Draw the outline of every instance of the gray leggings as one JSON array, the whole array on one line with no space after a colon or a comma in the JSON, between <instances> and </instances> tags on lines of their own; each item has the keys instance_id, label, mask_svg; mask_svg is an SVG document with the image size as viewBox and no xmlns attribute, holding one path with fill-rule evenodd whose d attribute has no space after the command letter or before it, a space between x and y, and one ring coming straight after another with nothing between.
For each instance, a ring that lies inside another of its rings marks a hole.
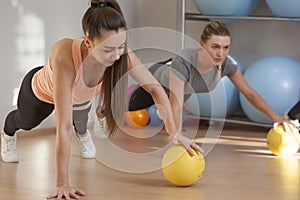
<instances>
[{"instance_id":1,"label":"gray leggings","mask_svg":"<svg viewBox=\"0 0 300 200\"><path fill-rule=\"evenodd\" d=\"M7 135L13 136L17 130L21 129L26 130L30 130L38 125L52 113L54 109L54 105L39 100L34 94L32 90L31 83L32 78L35 73L43 67L38 67L31 70L24 78L22 82L18 98L17 109L9 113L6 118L4 126L4 130ZM73 105L73 123L76 133L83 134L87 131L88 114L91 108L91 102L89 101L82 104L77 105Z\"/></svg>"}]
</instances>

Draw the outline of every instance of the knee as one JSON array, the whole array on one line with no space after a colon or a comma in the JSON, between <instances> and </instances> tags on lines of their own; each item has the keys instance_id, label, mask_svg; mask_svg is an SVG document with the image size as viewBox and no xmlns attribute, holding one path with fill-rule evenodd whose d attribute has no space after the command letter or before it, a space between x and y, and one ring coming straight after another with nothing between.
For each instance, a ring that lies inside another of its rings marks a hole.
<instances>
[{"instance_id":1,"label":"knee","mask_svg":"<svg viewBox=\"0 0 300 200\"><path fill-rule=\"evenodd\" d=\"M80 134L85 134L87 130L87 126L86 125L82 125L78 126L79 125L75 126L74 127L75 131Z\"/></svg>"},{"instance_id":2,"label":"knee","mask_svg":"<svg viewBox=\"0 0 300 200\"><path fill-rule=\"evenodd\" d=\"M28 123L24 122L21 122L20 124L20 128L27 131L31 130L36 127L40 124L40 122L36 123L32 122L30 123L26 122Z\"/></svg>"},{"instance_id":3,"label":"knee","mask_svg":"<svg viewBox=\"0 0 300 200\"><path fill-rule=\"evenodd\" d=\"M24 127L21 129L28 131L29 131L35 127Z\"/></svg>"}]
</instances>

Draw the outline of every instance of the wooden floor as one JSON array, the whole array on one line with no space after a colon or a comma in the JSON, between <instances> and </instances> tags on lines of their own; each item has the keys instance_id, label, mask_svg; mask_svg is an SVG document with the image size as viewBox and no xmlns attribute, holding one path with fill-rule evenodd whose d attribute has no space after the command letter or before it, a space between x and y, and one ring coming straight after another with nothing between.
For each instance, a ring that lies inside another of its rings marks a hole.
<instances>
[{"instance_id":1,"label":"wooden floor","mask_svg":"<svg viewBox=\"0 0 300 200\"><path fill-rule=\"evenodd\" d=\"M292 157L284 158L273 156L267 148L266 139L267 128L232 124L226 124L223 129L216 145L212 135L217 137L218 133L207 134L208 126L203 123L198 129L194 126L185 126L184 134L191 137L196 133L196 141L204 142L206 167L203 177L195 184L189 187L179 187L171 185L164 177L160 168L161 157L163 152L168 146L168 138L163 130L151 138L144 139L154 130L130 130L134 135L118 134L113 139L105 140L94 137L97 148L97 159L80 159L78 143L74 139L70 166L71 185L78 187L88 194L80 199L86 200L96 200L100 199L119 200L180 200L184 199L211 200L263 200L267 199L278 200L300 200L300 156L299 152ZM0 198L4 200L42 200L53 190L55 180L54 157L54 145L55 139L54 128L18 133L18 140L17 144L20 162L16 164L0 162ZM206 135L205 140L202 138Z\"/></svg>"}]
</instances>

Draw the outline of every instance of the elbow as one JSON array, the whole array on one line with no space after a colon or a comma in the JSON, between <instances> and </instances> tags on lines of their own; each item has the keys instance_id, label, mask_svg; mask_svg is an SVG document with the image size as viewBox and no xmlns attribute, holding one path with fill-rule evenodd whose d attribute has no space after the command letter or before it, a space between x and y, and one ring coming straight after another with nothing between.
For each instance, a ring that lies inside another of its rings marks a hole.
<instances>
[{"instance_id":1,"label":"elbow","mask_svg":"<svg viewBox=\"0 0 300 200\"><path fill-rule=\"evenodd\" d=\"M159 84L151 84L143 87L150 95L151 93L151 96L155 98L156 97L164 93L165 93L165 91L161 85Z\"/></svg>"},{"instance_id":2,"label":"elbow","mask_svg":"<svg viewBox=\"0 0 300 200\"><path fill-rule=\"evenodd\" d=\"M250 104L255 104L257 99L257 97L256 93L252 92L245 94L243 94L247 100Z\"/></svg>"}]
</instances>

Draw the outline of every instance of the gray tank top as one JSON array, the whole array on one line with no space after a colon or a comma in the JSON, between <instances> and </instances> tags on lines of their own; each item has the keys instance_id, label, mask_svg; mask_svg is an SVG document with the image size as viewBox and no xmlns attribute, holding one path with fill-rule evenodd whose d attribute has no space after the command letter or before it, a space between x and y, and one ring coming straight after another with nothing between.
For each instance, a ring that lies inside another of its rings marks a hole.
<instances>
[{"instance_id":1,"label":"gray tank top","mask_svg":"<svg viewBox=\"0 0 300 200\"><path fill-rule=\"evenodd\" d=\"M237 63L232 57L228 56L226 58L223 62L220 69L216 66L213 67L212 70L205 74L200 74L196 68L197 58L197 52L201 49L185 49L180 52L178 56L174 58L170 66L173 71L180 79L185 81L185 94L200 93L208 92L213 90L222 77L234 75L238 67Z\"/></svg>"}]
</instances>

